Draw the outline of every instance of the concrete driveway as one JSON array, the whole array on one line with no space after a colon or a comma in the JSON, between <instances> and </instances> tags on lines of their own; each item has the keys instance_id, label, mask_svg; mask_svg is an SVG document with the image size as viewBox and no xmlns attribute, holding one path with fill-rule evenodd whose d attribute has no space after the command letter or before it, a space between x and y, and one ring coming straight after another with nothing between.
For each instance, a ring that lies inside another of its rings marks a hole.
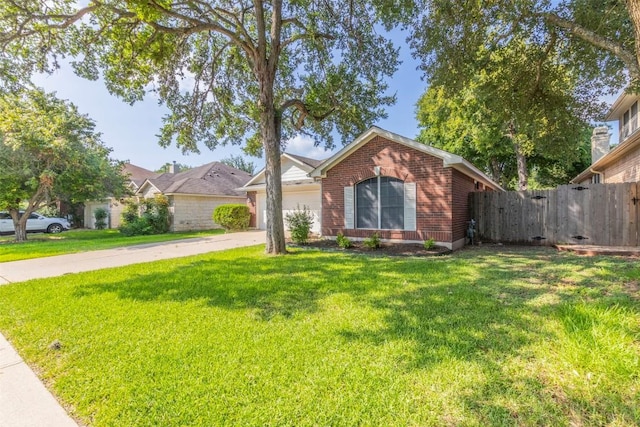
<instances>
[{"instance_id":1,"label":"concrete driveway","mask_svg":"<svg viewBox=\"0 0 640 427\"><path fill-rule=\"evenodd\" d=\"M266 243L266 235L265 231L247 231L213 236L125 247L113 249L94 251L17 261L0 263L0 285L39 278L54 277L70 273L76 273L101 269L187 256Z\"/></svg>"},{"instance_id":2,"label":"concrete driveway","mask_svg":"<svg viewBox=\"0 0 640 427\"><path fill-rule=\"evenodd\" d=\"M40 278L52 277L60 275L181 257L265 243L266 236L264 231L251 231L206 237L88 252L4 263L0 263L0 285ZM0 427L74 427L78 425L66 412L6 339L0 333Z\"/></svg>"}]
</instances>

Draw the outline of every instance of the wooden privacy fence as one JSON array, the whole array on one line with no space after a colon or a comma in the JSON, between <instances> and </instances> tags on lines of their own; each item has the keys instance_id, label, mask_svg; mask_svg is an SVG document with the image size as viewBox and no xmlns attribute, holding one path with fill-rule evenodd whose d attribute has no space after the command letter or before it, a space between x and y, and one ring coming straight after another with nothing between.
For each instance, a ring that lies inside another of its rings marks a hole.
<instances>
[{"instance_id":1,"label":"wooden privacy fence","mask_svg":"<svg viewBox=\"0 0 640 427\"><path fill-rule=\"evenodd\" d=\"M510 243L539 243L544 245L563 244L583 244L613 246L638 246L640 242L640 183L564 185L552 190L536 190L521 192L478 192L471 195L471 215L476 221L476 234L480 240Z\"/></svg>"}]
</instances>

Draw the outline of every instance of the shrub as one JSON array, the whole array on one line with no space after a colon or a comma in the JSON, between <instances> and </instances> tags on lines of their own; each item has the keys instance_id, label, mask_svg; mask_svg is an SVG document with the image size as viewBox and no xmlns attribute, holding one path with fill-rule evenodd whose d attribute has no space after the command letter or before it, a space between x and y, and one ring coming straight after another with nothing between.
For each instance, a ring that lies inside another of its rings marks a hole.
<instances>
[{"instance_id":1,"label":"shrub","mask_svg":"<svg viewBox=\"0 0 640 427\"><path fill-rule=\"evenodd\" d=\"M291 238L295 243L304 244L308 241L311 228L314 220L313 215L307 207L303 205L301 210L299 204L295 211L285 214L285 219L291 233Z\"/></svg>"},{"instance_id":2,"label":"shrub","mask_svg":"<svg viewBox=\"0 0 640 427\"><path fill-rule=\"evenodd\" d=\"M227 204L216 207L212 217L214 222L221 226L226 230L230 230L234 231L239 230L244 230L249 227L250 217L250 212L248 206L241 204Z\"/></svg>"},{"instance_id":3,"label":"shrub","mask_svg":"<svg viewBox=\"0 0 640 427\"><path fill-rule=\"evenodd\" d=\"M351 242L349 238L345 237L342 233L338 233L336 237L336 241L339 247L343 249L346 249L351 247Z\"/></svg>"},{"instance_id":4,"label":"shrub","mask_svg":"<svg viewBox=\"0 0 640 427\"><path fill-rule=\"evenodd\" d=\"M170 227L169 199L163 195L157 195L152 199L145 199L139 205L133 201L129 201L125 202L125 207L123 211L121 225L119 229L121 233L127 236L157 234L162 234L168 232Z\"/></svg>"},{"instance_id":5,"label":"shrub","mask_svg":"<svg viewBox=\"0 0 640 427\"><path fill-rule=\"evenodd\" d=\"M376 249L380 248L381 244L380 238L378 233L376 232L369 237L365 239L363 243L367 248L372 249Z\"/></svg>"},{"instance_id":6,"label":"shrub","mask_svg":"<svg viewBox=\"0 0 640 427\"><path fill-rule=\"evenodd\" d=\"M95 224L95 228L99 230L101 230L105 229L107 225L106 220L108 216L108 211L104 208L97 208L94 212Z\"/></svg>"},{"instance_id":7,"label":"shrub","mask_svg":"<svg viewBox=\"0 0 640 427\"><path fill-rule=\"evenodd\" d=\"M432 238L428 238L430 239L425 240L423 244L425 250L430 250L434 248L435 246L435 240Z\"/></svg>"}]
</instances>

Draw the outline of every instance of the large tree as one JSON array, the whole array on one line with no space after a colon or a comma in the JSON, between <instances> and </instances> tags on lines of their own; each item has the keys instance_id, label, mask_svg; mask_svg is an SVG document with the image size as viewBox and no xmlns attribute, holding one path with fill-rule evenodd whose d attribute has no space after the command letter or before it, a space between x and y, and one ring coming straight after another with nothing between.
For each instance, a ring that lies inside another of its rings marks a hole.
<instances>
[{"instance_id":1,"label":"large tree","mask_svg":"<svg viewBox=\"0 0 640 427\"><path fill-rule=\"evenodd\" d=\"M460 84L482 67L484 58L476 55L483 49L493 50L501 48L515 39L527 38L529 43L543 46L552 41L560 59L581 79L580 90L587 92L594 97L630 85L632 89L638 90L640 78L640 0L563 0L558 2L546 0L490 0L478 2L465 1L455 2L443 0L420 0L424 13L415 18L411 42L416 54L422 59L422 66L432 83L453 86Z\"/></svg>"},{"instance_id":2,"label":"large tree","mask_svg":"<svg viewBox=\"0 0 640 427\"><path fill-rule=\"evenodd\" d=\"M584 140L587 123L585 111L591 110L593 99L579 97L575 90L576 83L572 73L557 58L552 39L543 47L521 40L514 40L501 47L477 53L477 57L483 56L483 68L465 78L464 83L449 94L443 86L433 86L429 88L418 104L418 118L423 129L421 135L423 142L439 144L444 148L462 155L485 168L504 186L511 187L513 172L517 172L517 190L527 190L530 170L535 166L544 167L552 165L557 168L563 159L569 168L569 159L578 154L578 148Z\"/></svg>"},{"instance_id":3,"label":"large tree","mask_svg":"<svg viewBox=\"0 0 640 427\"><path fill-rule=\"evenodd\" d=\"M53 53L73 56L75 69L81 75L91 78L103 77L109 90L129 102L135 102L151 89L170 108L160 135L160 143L165 146L174 143L185 150L198 151L197 143L202 142L209 148L228 143L246 143L248 152L264 152L266 166L267 208L267 253L285 253L284 229L281 206L280 155L283 144L298 132L314 133L330 148L333 144L332 134L336 129L345 142L384 115L383 106L392 104L394 97L385 96L384 78L393 74L398 63L396 49L379 31L383 16L399 16L388 1L238 0L92 0L82 7L74 0L4 0L0 5L1 28L0 47L11 57L29 58L28 63L42 67L51 66L41 55Z\"/></svg>"},{"instance_id":4,"label":"large tree","mask_svg":"<svg viewBox=\"0 0 640 427\"><path fill-rule=\"evenodd\" d=\"M100 141L100 134L94 133L94 122L78 112L76 107L40 90L27 90L17 93L0 96L0 189L0 209L8 210L14 222L16 241L26 241L26 221L31 213L54 200L64 200L72 203L101 198L107 195L121 195L125 190L125 180L119 163L109 159L110 150Z\"/></svg>"}]
</instances>

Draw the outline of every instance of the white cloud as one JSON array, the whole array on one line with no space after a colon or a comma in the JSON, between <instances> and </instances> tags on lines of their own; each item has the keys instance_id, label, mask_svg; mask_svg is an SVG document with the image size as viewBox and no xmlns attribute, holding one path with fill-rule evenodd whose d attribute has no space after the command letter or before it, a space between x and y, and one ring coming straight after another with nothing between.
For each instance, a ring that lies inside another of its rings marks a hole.
<instances>
[{"instance_id":1,"label":"white cloud","mask_svg":"<svg viewBox=\"0 0 640 427\"><path fill-rule=\"evenodd\" d=\"M337 150L325 150L323 146L315 146L313 138L303 135L298 135L288 141L285 151L288 153L295 154L314 159L322 160L327 158L334 154Z\"/></svg>"}]
</instances>

